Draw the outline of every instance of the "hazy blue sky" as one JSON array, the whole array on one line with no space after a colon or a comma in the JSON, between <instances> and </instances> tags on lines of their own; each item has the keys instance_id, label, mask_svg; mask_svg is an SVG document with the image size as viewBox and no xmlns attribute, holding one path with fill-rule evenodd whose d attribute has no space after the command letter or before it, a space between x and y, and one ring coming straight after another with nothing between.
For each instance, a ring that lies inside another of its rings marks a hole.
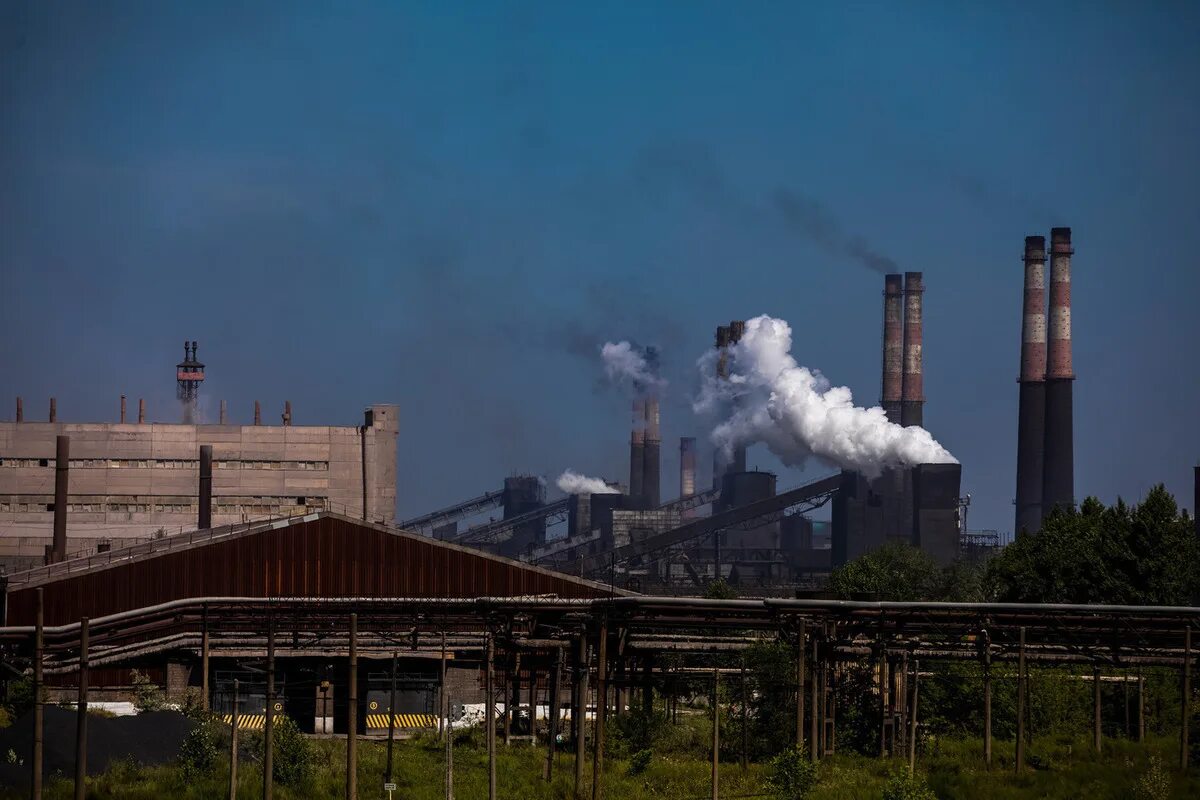
<instances>
[{"instance_id":1,"label":"hazy blue sky","mask_svg":"<svg viewBox=\"0 0 1200 800\"><path fill-rule=\"evenodd\" d=\"M973 494L972 527L1012 528L1023 236L1073 227L1077 494L1134 498L1161 480L1191 507L1191 468L1200 455L1197 300L1200 296L1200 5L1191 2L971 3L735 3L357 4L4 2L0 13L0 418L11 418L14 394L38 417L54 393L62 420L115 419L118 394L147 398L152 419L175 421L173 366L187 337L209 365L208 414L226 397L234 420L249 422L256 397L274 422L289 398L299 424L356 424L371 401L401 404L400 515L421 512L496 486L504 475L527 470L552 477L564 468L625 478L628 402L600 385L596 348L607 338L659 344L672 389L664 408L664 496L674 494L679 434L706 434L687 408L697 359L720 322L768 312L792 322L798 358L873 405L879 396L882 262L926 272L926 424L964 462L964 488ZM877 257L856 258L848 240ZM811 212L797 221L790 200ZM774 463L755 449L751 464Z\"/></svg>"}]
</instances>

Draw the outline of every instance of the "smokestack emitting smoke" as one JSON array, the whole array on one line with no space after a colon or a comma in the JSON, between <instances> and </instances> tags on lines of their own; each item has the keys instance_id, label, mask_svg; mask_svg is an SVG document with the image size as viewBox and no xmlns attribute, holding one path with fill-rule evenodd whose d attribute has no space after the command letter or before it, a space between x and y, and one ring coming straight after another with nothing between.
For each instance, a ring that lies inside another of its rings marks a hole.
<instances>
[{"instance_id":1,"label":"smokestack emitting smoke","mask_svg":"<svg viewBox=\"0 0 1200 800\"><path fill-rule=\"evenodd\" d=\"M566 494L618 494L619 490L609 485L602 479L579 474L568 468L556 480L557 487Z\"/></svg>"},{"instance_id":2,"label":"smokestack emitting smoke","mask_svg":"<svg viewBox=\"0 0 1200 800\"><path fill-rule=\"evenodd\" d=\"M630 453L629 497L640 501L644 493L645 437L645 400L636 397L632 402Z\"/></svg>"},{"instance_id":3,"label":"smokestack emitting smoke","mask_svg":"<svg viewBox=\"0 0 1200 800\"><path fill-rule=\"evenodd\" d=\"M729 375L727 350L732 345L737 343L745 333L746 323L740 320L734 320L727 326L718 326L716 330L715 343L717 351L716 374L720 379L727 379ZM730 472L743 472L746 468L746 446L737 442L729 452L719 449L714 452L713 463L713 489L721 489L724 475Z\"/></svg>"},{"instance_id":4,"label":"smokestack emitting smoke","mask_svg":"<svg viewBox=\"0 0 1200 800\"><path fill-rule=\"evenodd\" d=\"M1073 461L1073 379L1071 324L1071 257L1073 253L1070 228L1059 227L1051 230L1051 279L1049 295L1048 337L1046 383L1045 425L1042 502L1043 516L1056 507L1068 508L1074 506Z\"/></svg>"},{"instance_id":5,"label":"smokestack emitting smoke","mask_svg":"<svg viewBox=\"0 0 1200 800\"><path fill-rule=\"evenodd\" d=\"M1045 384L1046 370L1045 237L1028 235L1025 239L1023 317L1019 384L1018 441L1014 533L1035 532L1041 528L1042 512L1044 427L1046 404Z\"/></svg>"},{"instance_id":6,"label":"smokestack emitting smoke","mask_svg":"<svg viewBox=\"0 0 1200 800\"><path fill-rule=\"evenodd\" d=\"M661 444L659 400L653 393L645 401L645 426L643 484L643 506L649 509L657 508L661 501Z\"/></svg>"},{"instance_id":7,"label":"smokestack emitting smoke","mask_svg":"<svg viewBox=\"0 0 1200 800\"><path fill-rule=\"evenodd\" d=\"M785 321L762 315L749 321L741 341L727 348L728 381L718 375L719 351L709 351L699 361L703 384L694 408L697 413L728 415L712 431L712 441L721 450L732 455L735 448L761 441L788 466L801 466L814 455L845 469L859 471L869 478L877 477L884 469L927 463L957 463L956 459L920 426L905 427L889 422L882 408L854 407L849 388L831 386L824 376L798 364L791 355L791 329Z\"/></svg>"},{"instance_id":8,"label":"smokestack emitting smoke","mask_svg":"<svg viewBox=\"0 0 1200 800\"><path fill-rule=\"evenodd\" d=\"M57 563L65 560L66 556L67 518L69 490L69 453L70 437L65 435L57 435L56 439L55 494L51 563Z\"/></svg>"},{"instance_id":9,"label":"smokestack emitting smoke","mask_svg":"<svg viewBox=\"0 0 1200 800\"><path fill-rule=\"evenodd\" d=\"M923 329L923 276L921 272L905 272L904 303L905 307L904 324L901 424L906 427L923 425L923 351L922 347Z\"/></svg>"},{"instance_id":10,"label":"smokestack emitting smoke","mask_svg":"<svg viewBox=\"0 0 1200 800\"><path fill-rule=\"evenodd\" d=\"M883 317L882 368L881 404L890 422L901 424L901 408L903 377L903 313L902 286L903 276L899 274L886 274L885 279Z\"/></svg>"},{"instance_id":11,"label":"smokestack emitting smoke","mask_svg":"<svg viewBox=\"0 0 1200 800\"><path fill-rule=\"evenodd\" d=\"M696 439L692 437L680 437L680 479L679 494L680 498L688 497L696 494Z\"/></svg>"}]
</instances>

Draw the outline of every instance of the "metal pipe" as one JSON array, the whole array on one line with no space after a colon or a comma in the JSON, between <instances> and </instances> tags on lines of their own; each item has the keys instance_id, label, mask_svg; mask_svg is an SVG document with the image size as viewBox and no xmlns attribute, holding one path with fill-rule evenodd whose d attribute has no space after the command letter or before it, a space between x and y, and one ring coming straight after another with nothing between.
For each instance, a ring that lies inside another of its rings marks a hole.
<instances>
[{"instance_id":1,"label":"metal pipe","mask_svg":"<svg viewBox=\"0 0 1200 800\"><path fill-rule=\"evenodd\" d=\"M819 691L819 643L815 634L812 638L812 665L813 669L811 680L811 714L809 743L811 760L815 763L819 757L820 718Z\"/></svg>"},{"instance_id":2,"label":"metal pipe","mask_svg":"<svg viewBox=\"0 0 1200 800\"><path fill-rule=\"evenodd\" d=\"M795 656L796 662L797 685L796 700L795 743L796 748L802 748L804 744L806 661L806 634L807 622L802 620L800 625Z\"/></svg>"},{"instance_id":3,"label":"metal pipe","mask_svg":"<svg viewBox=\"0 0 1200 800\"><path fill-rule=\"evenodd\" d=\"M1144 676L1139 673L1137 681L1138 690L1137 695L1138 710L1137 731L1137 741L1142 744L1145 739L1145 693Z\"/></svg>"},{"instance_id":4,"label":"metal pipe","mask_svg":"<svg viewBox=\"0 0 1200 800\"><path fill-rule=\"evenodd\" d=\"M577 644L576 664L573 678L574 682L574 691L572 717L572 724L574 731L575 756L574 773L574 797L578 800L582 800L584 761L586 757L586 718L588 675L587 639L582 632L578 637Z\"/></svg>"},{"instance_id":5,"label":"metal pipe","mask_svg":"<svg viewBox=\"0 0 1200 800\"><path fill-rule=\"evenodd\" d=\"M923 388L923 274L919 272L906 272L904 290L905 312L903 350L904 365L902 379L901 424L905 426L922 426L924 397Z\"/></svg>"},{"instance_id":6,"label":"metal pipe","mask_svg":"<svg viewBox=\"0 0 1200 800\"><path fill-rule=\"evenodd\" d=\"M748 767L748 738L747 740L749 721L749 695L746 663L743 655L741 670L741 717L740 766L745 771Z\"/></svg>"},{"instance_id":7,"label":"metal pipe","mask_svg":"<svg viewBox=\"0 0 1200 800\"><path fill-rule=\"evenodd\" d=\"M56 563L66 561L67 514L68 510L70 454L70 437L65 435L57 435L56 440L55 483L55 500L53 522L52 554L51 561Z\"/></svg>"},{"instance_id":8,"label":"metal pipe","mask_svg":"<svg viewBox=\"0 0 1200 800\"><path fill-rule=\"evenodd\" d=\"M83 617L80 622L79 648L80 658L78 697L74 787L74 800L84 800L86 789L87 753L88 670L88 617Z\"/></svg>"},{"instance_id":9,"label":"metal pipe","mask_svg":"<svg viewBox=\"0 0 1200 800\"><path fill-rule=\"evenodd\" d=\"M488 764L488 800L497 800L496 747L495 714L495 676L494 672L495 650L494 635L488 632L486 643L486 677L485 681L486 707L485 717Z\"/></svg>"},{"instance_id":10,"label":"metal pipe","mask_svg":"<svg viewBox=\"0 0 1200 800\"><path fill-rule=\"evenodd\" d=\"M713 670L713 684L712 707L713 714L712 731L711 776L711 800L719 800L719 692L720 670Z\"/></svg>"},{"instance_id":11,"label":"metal pipe","mask_svg":"<svg viewBox=\"0 0 1200 800\"><path fill-rule=\"evenodd\" d=\"M57 413L56 398L52 397L51 396L49 404L49 423L57 423Z\"/></svg>"},{"instance_id":12,"label":"metal pipe","mask_svg":"<svg viewBox=\"0 0 1200 800\"><path fill-rule=\"evenodd\" d=\"M446 635L444 629L442 633L443 664L442 679L442 706L445 728L445 800L453 800L453 731L450 718L451 700L446 681L445 664Z\"/></svg>"},{"instance_id":13,"label":"metal pipe","mask_svg":"<svg viewBox=\"0 0 1200 800\"><path fill-rule=\"evenodd\" d=\"M1102 747L1102 724L1101 701L1101 690L1100 669L1098 665L1093 667L1093 744L1096 752L1100 754Z\"/></svg>"},{"instance_id":14,"label":"metal pipe","mask_svg":"<svg viewBox=\"0 0 1200 800\"><path fill-rule=\"evenodd\" d=\"M909 754L909 770L911 775L915 769L916 744L917 740L918 720L919 685L919 660L914 659L912 677L912 696L910 716Z\"/></svg>"},{"instance_id":15,"label":"metal pipe","mask_svg":"<svg viewBox=\"0 0 1200 800\"><path fill-rule=\"evenodd\" d=\"M1026 705L1027 679L1025 656L1025 647L1026 631L1025 627L1021 627L1019 633L1018 669L1017 688L1017 723L1015 753L1015 768L1017 773L1024 772L1025 750Z\"/></svg>"},{"instance_id":16,"label":"metal pipe","mask_svg":"<svg viewBox=\"0 0 1200 800\"><path fill-rule=\"evenodd\" d=\"M273 768L274 744L273 740L275 691L275 633L273 620L269 619L267 625L266 691L264 718L263 743L264 742L262 800L272 800L274 775Z\"/></svg>"},{"instance_id":17,"label":"metal pipe","mask_svg":"<svg viewBox=\"0 0 1200 800\"><path fill-rule=\"evenodd\" d=\"M236 800L237 794L238 742L239 718L239 680L235 678L233 684L231 723L230 768L229 791L228 800Z\"/></svg>"},{"instance_id":18,"label":"metal pipe","mask_svg":"<svg viewBox=\"0 0 1200 800\"><path fill-rule=\"evenodd\" d=\"M144 398L139 398L138 424L145 424L145 402Z\"/></svg>"},{"instance_id":19,"label":"metal pipe","mask_svg":"<svg viewBox=\"0 0 1200 800\"><path fill-rule=\"evenodd\" d=\"M120 405L119 420L120 424L125 424L126 420L126 395L122 394L120 396Z\"/></svg>"},{"instance_id":20,"label":"metal pipe","mask_svg":"<svg viewBox=\"0 0 1200 800\"><path fill-rule=\"evenodd\" d=\"M1046 383L1045 238L1040 236L1025 237L1023 318L1019 386L1018 430L1017 434L1016 515L1014 530L1016 534L1037 532L1041 528L1044 453L1045 439Z\"/></svg>"},{"instance_id":21,"label":"metal pipe","mask_svg":"<svg viewBox=\"0 0 1200 800\"><path fill-rule=\"evenodd\" d=\"M983 671L984 711L984 758L986 767L990 769L992 762L992 685L991 662L991 649L990 636L984 631Z\"/></svg>"},{"instance_id":22,"label":"metal pipe","mask_svg":"<svg viewBox=\"0 0 1200 800\"><path fill-rule=\"evenodd\" d=\"M592 786L592 800L602 800L603 794L602 784L605 738L605 728L607 719L608 697L607 674L607 650L608 628L607 618L601 620L598 635L596 721L594 737Z\"/></svg>"},{"instance_id":23,"label":"metal pipe","mask_svg":"<svg viewBox=\"0 0 1200 800\"><path fill-rule=\"evenodd\" d=\"M203 609L202 622L201 657L201 709L207 712L211 709L210 688L210 652L209 623L207 605Z\"/></svg>"},{"instance_id":24,"label":"metal pipe","mask_svg":"<svg viewBox=\"0 0 1200 800\"><path fill-rule=\"evenodd\" d=\"M255 399L254 404L254 425L257 426L261 425L261 406L259 401Z\"/></svg>"},{"instance_id":25,"label":"metal pipe","mask_svg":"<svg viewBox=\"0 0 1200 800\"><path fill-rule=\"evenodd\" d=\"M199 471L198 530L209 530L212 526L211 512L212 504L212 464L213 452L212 445L201 445L199 455Z\"/></svg>"},{"instance_id":26,"label":"metal pipe","mask_svg":"<svg viewBox=\"0 0 1200 800\"><path fill-rule=\"evenodd\" d=\"M42 800L43 769L44 702L43 697L44 684L43 671L44 647L43 633L44 627L44 589L39 587L36 591L36 613L33 668L33 736L31 762L31 800Z\"/></svg>"},{"instance_id":27,"label":"metal pipe","mask_svg":"<svg viewBox=\"0 0 1200 800\"><path fill-rule=\"evenodd\" d=\"M357 673L358 669L357 646L357 613L351 613L349 621L348 691L348 714L347 737L346 800L357 800L357 710L358 698Z\"/></svg>"},{"instance_id":28,"label":"metal pipe","mask_svg":"<svg viewBox=\"0 0 1200 800\"><path fill-rule=\"evenodd\" d=\"M395 734L396 696L396 675L398 654L393 652L391 662L388 730L387 749L385 773L385 783L391 783L393 774L393 754ZM442 681L444 686L444 667L445 663L443 650L442 669Z\"/></svg>"},{"instance_id":29,"label":"metal pipe","mask_svg":"<svg viewBox=\"0 0 1200 800\"><path fill-rule=\"evenodd\" d=\"M1073 381L1071 315L1071 257L1073 253L1070 228L1053 228L1051 232L1051 281L1049 295L1048 340L1042 504L1043 516L1055 508L1068 508L1074 505L1073 436Z\"/></svg>"},{"instance_id":30,"label":"metal pipe","mask_svg":"<svg viewBox=\"0 0 1200 800\"><path fill-rule=\"evenodd\" d=\"M1180 769L1186 771L1189 765L1189 730L1191 718L1190 707L1191 685L1191 625L1184 630L1184 652L1181 699L1180 760Z\"/></svg>"},{"instance_id":31,"label":"metal pipe","mask_svg":"<svg viewBox=\"0 0 1200 800\"><path fill-rule=\"evenodd\" d=\"M880 742L879 757L884 759L887 755L887 721L888 717L887 696L888 667L886 649L881 647L878 662L879 707L880 719Z\"/></svg>"},{"instance_id":32,"label":"metal pipe","mask_svg":"<svg viewBox=\"0 0 1200 800\"><path fill-rule=\"evenodd\" d=\"M549 693L547 749L547 755L544 773L544 779L548 782L552 782L556 745L556 740L559 727L559 718L560 714L559 703L560 690L559 686L562 656L562 648L556 648L549 684Z\"/></svg>"},{"instance_id":33,"label":"metal pipe","mask_svg":"<svg viewBox=\"0 0 1200 800\"><path fill-rule=\"evenodd\" d=\"M449 705L447 699L448 694L447 673L447 634L445 628L441 632L440 682L439 687L439 706L441 711L439 722L439 732L449 736L450 730Z\"/></svg>"},{"instance_id":34,"label":"metal pipe","mask_svg":"<svg viewBox=\"0 0 1200 800\"><path fill-rule=\"evenodd\" d=\"M219 406L219 424L223 425L227 425L227 404L226 400L222 399Z\"/></svg>"},{"instance_id":35,"label":"metal pipe","mask_svg":"<svg viewBox=\"0 0 1200 800\"><path fill-rule=\"evenodd\" d=\"M904 277L899 274L885 274L883 323L881 404L890 422L901 424L901 409L904 363L902 282Z\"/></svg>"},{"instance_id":36,"label":"metal pipe","mask_svg":"<svg viewBox=\"0 0 1200 800\"><path fill-rule=\"evenodd\" d=\"M17 395L16 400L16 422L20 423L23 422L23 401L21 397Z\"/></svg>"}]
</instances>

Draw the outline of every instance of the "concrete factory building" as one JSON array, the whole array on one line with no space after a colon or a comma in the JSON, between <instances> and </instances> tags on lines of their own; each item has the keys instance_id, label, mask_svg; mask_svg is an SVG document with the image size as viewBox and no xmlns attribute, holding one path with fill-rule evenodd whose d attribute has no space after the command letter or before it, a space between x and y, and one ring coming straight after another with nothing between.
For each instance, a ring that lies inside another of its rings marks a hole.
<instances>
[{"instance_id":1,"label":"concrete factory building","mask_svg":"<svg viewBox=\"0 0 1200 800\"><path fill-rule=\"evenodd\" d=\"M123 423L66 423L57 421L27 422L19 406L17 422L0 422L0 565L9 571L42 563L52 539L55 512L56 439L69 436L66 556L86 554L196 527L199 508L200 446L212 445L212 525L222 525L329 510L392 525L395 515L398 406L380 403L366 408L363 426L293 426L286 411L283 425Z\"/></svg>"}]
</instances>

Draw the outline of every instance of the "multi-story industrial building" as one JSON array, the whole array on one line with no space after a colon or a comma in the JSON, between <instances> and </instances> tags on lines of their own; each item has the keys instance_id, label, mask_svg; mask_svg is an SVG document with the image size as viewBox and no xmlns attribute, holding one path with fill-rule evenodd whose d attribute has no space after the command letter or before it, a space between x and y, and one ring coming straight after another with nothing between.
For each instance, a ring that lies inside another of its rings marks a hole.
<instances>
[{"instance_id":1,"label":"multi-story industrial building","mask_svg":"<svg viewBox=\"0 0 1200 800\"><path fill-rule=\"evenodd\" d=\"M398 406L382 404L367 408L363 426L326 426L128 423L0 422L0 565L18 568L41 562L52 539L55 502L56 437L70 436L67 538L67 556L123 545L196 527L198 517L199 447L207 444L213 447L212 524L219 525L326 510L391 525L395 520Z\"/></svg>"}]
</instances>

